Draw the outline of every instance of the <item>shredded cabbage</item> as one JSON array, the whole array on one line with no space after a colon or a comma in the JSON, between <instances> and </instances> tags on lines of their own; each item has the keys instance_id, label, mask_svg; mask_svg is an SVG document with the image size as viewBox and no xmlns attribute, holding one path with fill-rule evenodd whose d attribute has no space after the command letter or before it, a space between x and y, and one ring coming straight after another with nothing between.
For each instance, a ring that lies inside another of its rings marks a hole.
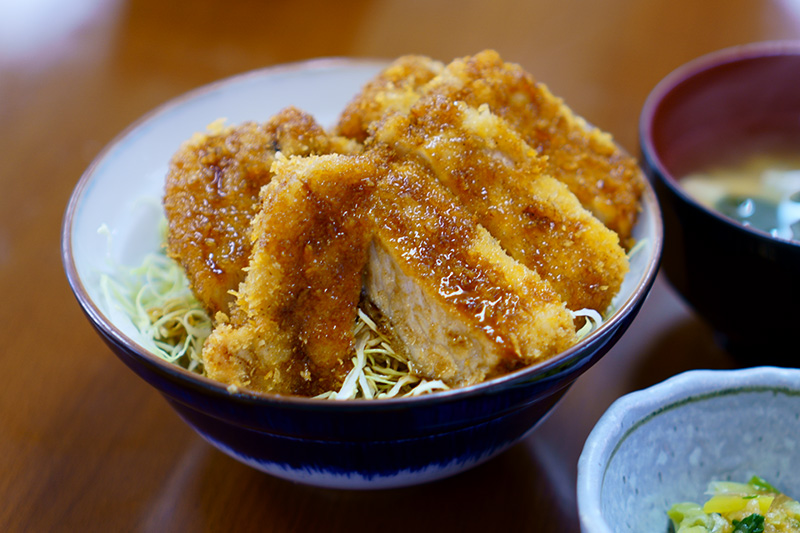
<instances>
[{"instance_id":1,"label":"shredded cabbage","mask_svg":"<svg viewBox=\"0 0 800 533\"><path fill-rule=\"evenodd\" d=\"M107 301L125 313L141 334L144 347L163 359L199 374L203 374L202 345L213 329L213 322L192 292L182 267L164 253L147 254L141 266L133 268L117 265L113 267L113 273L101 275L101 287ZM355 329L356 342L352 368L339 391L329 391L315 398L338 400L355 399L377 399L416 396L450 388L440 380L427 380L415 375L410 361L393 350L390 343L367 313L359 308ZM582 339L600 326L605 318L593 308L572 312L573 317L585 317L584 324L577 333L578 339Z\"/></svg>"},{"instance_id":2,"label":"shredded cabbage","mask_svg":"<svg viewBox=\"0 0 800 533\"><path fill-rule=\"evenodd\" d=\"M359 398L374 399L415 396L439 390L446 390L450 388L439 380L425 380L413 374L409 361L394 351L389 342L374 322L363 310L359 309L355 330L356 340L356 353L352 360L354 366L348 374L340 391L324 393L316 398L342 400Z\"/></svg>"},{"instance_id":3,"label":"shredded cabbage","mask_svg":"<svg viewBox=\"0 0 800 533\"><path fill-rule=\"evenodd\" d=\"M211 333L212 323L199 301L193 295L187 279L180 266L164 254L150 254L145 257L141 266L134 268L117 266L114 273L101 275L100 284L107 301L121 310L128 316L141 334L145 347L163 359L198 373L203 373L201 353L204 340Z\"/></svg>"},{"instance_id":4,"label":"shredded cabbage","mask_svg":"<svg viewBox=\"0 0 800 533\"><path fill-rule=\"evenodd\" d=\"M202 345L213 329L212 321L192 292L182 267L163 252L146 255L141 266L133 268L117 265L112 266L112 273L101 275L100 285L107 302L123 312L141 334L144 347L163 359L199 374L203 374ZM440 380L429 381L414 375L407 360L396 353L366 313L359 308L355 332L356 338L356 354L353 358L354 366L339 391L330 391L317 397L337 400L358 398L375 399L418 395L449 388Z\"/></svg>"},{"instance_id":5,"label":"shredded cabbage","mask_svg":"<svg viewBox=\"0 0 800 533\"><path fill-rule=\"evenodd\" d=\"M593 309L588 308L570 312L572 313L573 319L577 317L582 317L586 319L583 325L576 333L577 339L580 341L597 328L603 323L603 318L601 314Z\"/></svg>"}]
</instances>

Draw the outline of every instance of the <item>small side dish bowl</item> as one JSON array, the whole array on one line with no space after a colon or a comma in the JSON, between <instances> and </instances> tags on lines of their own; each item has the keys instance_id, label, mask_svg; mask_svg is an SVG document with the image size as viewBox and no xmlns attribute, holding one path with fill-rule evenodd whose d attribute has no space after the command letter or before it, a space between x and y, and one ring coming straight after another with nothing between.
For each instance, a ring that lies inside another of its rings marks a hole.
<instances>
[{"instance_id":1,"label":"small side dish bowl","mask_svg":"<svg viewBox=\"0 0 800 533\"><path fill-rule=\"evenodd\" d=\"M656 275L661 251L661 219L654 191L648 186L642 201L642 212L633 236L641 243L631 260L631 269L614 304L616 311L591 335L555 358L488 382L469 387L410 398L337 401L229 391L226 386L169 363L148 351L135 325L105 297L100 279L114 265L139 266L147 254L157 251L162 244L159 228L163 215L160 201L169 159L182 142L223 116L233 125L249 120L264 121L285 106L293 105L312 113L321 124L332 125L348 101L385 65L377 62L328 59L266 69L227 79L196 90L163 105L130 127L104 149L79 181L67 209L63 226L62 255L68 280L83 311L120 360L161 393L186 422L211 444L240 461L276 476L313 485L353 489L399 487L446 477L481 463L525 437L552 408L574 380L604 355L626 330L644 302Z\"/></svg>"},{"instance_id":2,"label":"small side dish bowl","mask_svg":"<svg viewBox=\"0 0 800 533\"><path fill-rule=\"evenodd\" d=\"M669 529L668 509L674 504L687 501L703 503L708 497L704 495L710 481L747 481L754 475L764 478L789 496L797 499L800 494L800 457L798 440L800 424L800 370L771 367L755 367L746 369L723 371L695 370L678 375L652 387L623 396L610 406L590 433L579 459L577 493L581 527L584 533L617 533L630 532L667 533Z\"/></svg>"},{"instance_id":3,"label":"small side dish bowl","mask_svg":"<svg viewBox=\"0 0 800 533\"><path fill-rule=\"evenodd\" d=\"M663 267L670 283L714 329L722 345L744 364L800 366L797 350L786 350L786 325L800 321L800 223L795 222L795 239L749 226L702 203L686 191L687 176L719 164L745 162L748 155L781 154L793 158L793 171L800 169L800 42L767 42L734 47L701 57L675 70L654 88L642 109L640 127L642 164L655 187L661 203L665 228ZM793 173L791 180L784 178L781 187L793 187L782 204L786 215L800 219L800 173ZM754 206L743 202L739 207Z\"/></svg>"}]
</instances>

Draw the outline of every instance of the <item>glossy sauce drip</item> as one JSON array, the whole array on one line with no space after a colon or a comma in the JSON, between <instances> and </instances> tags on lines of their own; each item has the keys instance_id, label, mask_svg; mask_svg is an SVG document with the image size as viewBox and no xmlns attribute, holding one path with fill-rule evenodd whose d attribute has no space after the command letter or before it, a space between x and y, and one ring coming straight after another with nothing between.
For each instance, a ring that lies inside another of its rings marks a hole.
<instances>
[{"instance_id":1,"label":"glossy sauce drip","mask_svg":"<svg viewBox=\"0 0 800 533\"><path fill-rule=\"evenodd\" d=\"M498 322L507 314L512 314L518 302L517 297L493 277L501 275L489 268L476 268L470 252L471 244L475 239L475 222L438 185L418 164L408 161L389 168L388 174L379 192L376 213L386 235L392 235L404 259L415 266L416 274L422 278L437 280L438 292L462 312L466 320L473 323L500 345L513 352L513 344L499 332Z\"/></svg>"}]
</instances>

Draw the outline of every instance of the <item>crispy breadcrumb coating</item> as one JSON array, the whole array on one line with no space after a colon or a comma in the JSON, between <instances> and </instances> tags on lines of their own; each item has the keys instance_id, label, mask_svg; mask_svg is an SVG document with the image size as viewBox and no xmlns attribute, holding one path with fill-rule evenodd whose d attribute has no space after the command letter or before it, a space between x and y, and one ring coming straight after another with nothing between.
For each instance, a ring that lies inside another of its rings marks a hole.
<instances>
[{"instance_id":1,"label":"crispy breadcrumb coating","mask_svg":"<svg viewBox=\"0 0 800 533\"><path fill-rule=\"evenodd\" d=\"M565 184L548 175L546 161L524 142L505 120L492 113L486 105L476 109L432 90L422 97L407 114L398 113L386 118L377 130L375 139L425 162L439 181L454 194L454 200L467 209L500 243L509 254L547 280L572 310L589 308L604 312L617 292L628 269L627 258L617 236L583 208Z\"/></svg>"},{"instance_id":2,"label":"crispy breadcrumb coating","mask_svg":"<svg viewBox=\"0 0 800 533\"><path fill-rule=\"evenodd\" d=\"M547 158L547 172L557 179L565 183L583 205L608 227L618 233L623 244L627 246L639 211L639 199L644 188L644 177L635 160L613 142L611 135L591 126L564 104L563 100L553 95L545 84L538 82L519 65L503 61L497 52L488 50L469 57L452 61L426 88L476 107L486 104L491 111L507 121L529 145Z\"/></svg>"},{"instance_id":3,"label":"crispy breadcrumb coating","mask_svg":"<svg viewBox=\"0 0 800 533\"><path fill-rule=\"evenodd\" d=\"M452 386L465 386L550 357L574 344L575 334L572 317L555 291L535 272L509 257L498 243L437 179L431 169L412 156L395 154L381 156L387 174L377 187L373 214L376 234L371 244L365 286L367 296L389 320L418 374L430 379L439 379Z\"/></svg>"},{"instance_id":4,"label":"crispy breadcrumb coating","mask_svg":"<svg viewBox=\"0 0 800 533\"><path fill-rule=\"evenodd\" d=\"M185 143L171 161L164 202L169 224L168 253L183 265L194 291L215 319L215 328L205 343L202 353L207 376L234 387L280 394L311 396L338 390L353 365L358 308L371 310L417 376L454 386L468 386L554 356L577 342L575 311L589 309L604 312L619 289L628 267L624 246L629 246L644 183L636 163L604 133L586 123L526 72L490 50L445 64L422 56L402 56L367 83L343 111L332 133L327 133L309 114L288 107L265 123L216 128Z\"/></svg>"},{"instance_id":5,"label":"crispy breadcrumb coating","mask_svg":"<svg viewBox=\"0 0 800 533\"><path fill-rule=\"evenodd\" d=\"M203 354L208 376L226 383L258 390L291 394L312 395L338 389L351 365L350 360L354 346L354 329L368 244L371 236L367 214L374 187L375 168L370 159L362 156L325 155L276 159L273 180L263 190L261 207L252 225L253 252L236 300L237 311L231 321L219 316L221 322L206 341Z\"/></svg>"},{"instance_id":6,"label":"crispy breadcrumb coating","mask_svg":"<svg viewBox=\"0 0 800 533\"><path fill-rule=\"evenodd\" d=\"M336 130L338 134L363 142L370 136L370 125L395 112L406 112L419 98L422 87L442 71L444 67L442 63L423 56L407 55L398 58L365 85L361 91L345 108L341 114Z\"/></svg>"},{"instance_id":7,"label":"crispy breadcrumb coating","mask_svg":"<svg viewBox=\"0 0 800 533\"><path fill-rule=\"evenodd\" d=\"M547 160L546 172L566 184L585 208L592 212L600 221L619 235L621 244L628 249L632 243L631 231L639 213L639 199L644 188L644 178L635 160L614 143L610 135L589 124L569 108L542 83L516 64L503 61L496 51L486 50L475 55L454 60L441 69L435 61L423 56L402 56L369 82L343 113L338 127L345 135L353 135L362 142L379 121L396 113L407 113L420 97L431 92L441 94L453 101L461 101L476 109L485 104L494 113L508 122L529 145Z\"/></svg>"},{"instance_id":8,"label":"crispy breadcrumb coating","mask_svg":"<svg viewBox=\"0 0 800 533\"><path fill-rule=\"evenodd\" d=\"M257 211L259 190L272 179L271 167L277 152L288 155L302 155L356 152L361 148L351 140L328 135L311 115L289 106L264 123L247 122L236 126L212 125L211 131L196 135L181 146L170 162L163 202L169 227L168 240L168 254L183 265L195 294L212 316L218 311L227 312L233 298L228 292L236 289L244 277L242 269L247 265L251 249L249 236L251 219Z\"/></svg>"}]
</instances>

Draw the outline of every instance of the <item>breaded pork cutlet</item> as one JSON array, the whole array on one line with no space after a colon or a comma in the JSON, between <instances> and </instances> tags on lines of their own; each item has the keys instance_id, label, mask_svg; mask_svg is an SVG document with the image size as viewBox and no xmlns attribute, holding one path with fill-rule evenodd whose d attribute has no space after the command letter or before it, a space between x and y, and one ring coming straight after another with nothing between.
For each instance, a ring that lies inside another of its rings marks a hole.
<instances>
[{"instance_id":1,"label":"breaded pork cutlet","mask_svg":"<svg viewBox=\"0 0 800 533\"><path fill-rule=\"evenodd\" d=\"M240 287L235 305L238 309L229 323L219 323L204 344L203 355L207 376L225 383L258 391L311 396L339 388L352 365L351 358L354 352L354 329L371 231L368 210L374 188L376 170L370 159L362 156L325 155L277 160L274 166L275 177L263 191L261 207L253 222L252 237L254 245L245 280Z\"/></svg>"},{"instance_id":2,"label":"breaded pork cutlet","mask_svg":"<svg viewBox=\"0 0 800 533\"><path fill-rule=\"evenodd\" d=\"M363 142L369 135L369 126L384 117L396 112L406 112L418 98L420 88L441 72L444 67L442 63L423 56L407 55L398 58L365 85L343 111L335 130L338 134Z\"/></svg>"},{"instance_id":3,"label":"breaded pork cutlet","mask_svg":"<svg viewBox=\"0 0 800 533\"><path fill-rule=\"evenodd\" d=\"M470 385L555 356L577 342L575 310L589 308L604 312L619 288L628 267L622 243L629 246L644 182L636 164L603 133L591 127L516 65L504 63L495 52L487 51L446 65L421 56L403 56L368 83L343 112L333 134L328 134L307 114L289 107L264 125L250 123L209 132L186 143L172 159L164 202L170 227L168 252L182 263L196 294L215 317L215 327L202 348L207 376L237 388L271 393L310 396L339 390L352 369L359 306L372 312L397 352L407 356L412 374L455 386Z\"/></svg>"},{"instance_id":4,"label":"breaded pork cutlet","mask_svg":"<svg viewBox=\"0 0 800 533\"><path fill-rule=\"evenodd\" d=\"M300 155L356 152L360 147L353 141L328 135L311 116L295 108L290 107L281 111L264 124L249 122L233 127L216 126L206 133L197 135L182 145L171 160L166 180L164 205L169 228L168 253L184 267L194 292L212 316L219 311L228 312L233 297L228 292L235 289L244 278L243 269L247 264L251 248L249 236L251 219L257 210L259 191L272 178L271 167L277 152L287 155Z\"/></svg>"},{"instance_id":5,"label":"breaded pork cutlet","mask_svg":"<svg viewBox=\"0 0 800 533\"><path fill-rule=\"evenodd\" d=\"M603 313L617 292L628 269L627 258L616 234L607 228L582 206L565 184L547 175L546 161L524 142L508 122L493 114L486 105L476 109L432 90L427 93L405 114L395 114L385 119L375 133L375 143L388 145L405 156L418 158L429 168L432 175L452 193L455 201L471 213L492 235L513 258L535 271L553 287L571 310L590 308Z\"/></svg>"},{"instance_id":6,"label":"breaded pork cutlet","mask_svg":"<svg viewBox=\"0 0 800 533\"><path fill-rule=\"evenodd\" d=\"M635 160L614 143L611 136L591 126L573 112L543 84L538 82L518 65L504 62L495 51L487 50L473 56L457 59L442 68L439 63L423 56L404 56L378 74L351 103L342 115L338 128L341 133L363 142L377 122L394 113L406 113L422 95L435 91L455 101L463 101L475 109L485 104L496 114L507 121L538 154L547 156L548 173L566 184L583 205L618 235L624 247L632 245L631 231L638 215L638 202L644 187L644 179Z\"/></svg>"},{"instance_id":7,"label":"breaded pork cutlet","mask_svg":"<svg viewBox=\"0 0 800 533\"><path fill-rule=\"evenodd\" d=\"M273 181L263 190L263 204L253 222L254 247L245 280L240 287L231 321L219 323L205 343L203 357L209 377L235 386L266 392L311 396L339 388L351 366L357 310L361 289L390 325L399 350L408 355L413 372L430 379L440 379L452 386L470 385L559 353L576 342L573 319L560 297L537 273L514 260L417 158L404 156L384 146L357 156L319 156L276 161Z\"/></svg>"},{"instance_id":8,"label":"breaded pork cutlet","mask_svg":"<svg viewBox=\"0 0 800 533\"><path fill-rule=\"evenodd\" d=\"M389 151L381 156L386 174L377 187L372 211L375 222L375 235L370 250L365 285L366 295L390 321L395 335L401 342L415 372L431 379L440 379L452 386L469 385L549 357L564 350L576 341L572 317L555 291L533 271L509 257L498 243L436 178L431 169L417 159Z\"/></svg>"},{"instance_id":9,"label":"breaded pork cutlet","mask_svg":"<svg viewBox=\"0 0 800 533\"><path fill-rule=\"evenodd\" d=\"M492 112L509 122L522 138L540 154L547 156L548 172L557 179L564 182L586 208L618 234L624 246L631 244L631 232L638 215L640 196L644 188L644 179L636 161L615 144L610 135L592 126L575 114L543 84L538 82L518 65L504 62L495 51L487 50L470 57L454 60L434 79L426 85L423 92L435 91L452 99L463 101L476 109L485 103Z\"/></svg>"}]
</instances>

